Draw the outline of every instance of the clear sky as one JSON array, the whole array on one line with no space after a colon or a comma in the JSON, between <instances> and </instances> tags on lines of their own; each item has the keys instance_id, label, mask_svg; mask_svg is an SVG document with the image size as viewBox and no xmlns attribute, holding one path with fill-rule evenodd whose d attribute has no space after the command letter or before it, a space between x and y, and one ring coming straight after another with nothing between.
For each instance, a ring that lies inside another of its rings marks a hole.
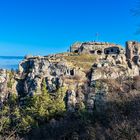
<instances>
[{"instance_id":1,"label":"clear sky","mask_svg":"<svg viewBox=\"0 0 140 140\"><path fill-rule=\"evenodd\" d=\"M0 3L0 55L20 55L20 56L28 54L39 55L46 55L50 53L62 52L67 50L71 44L77 41L88 41L95 40L95 35L98 31L99 35L99 41L103 41L112 42L124 45L126 40L140 40L140 35L135 34L137 27L140 23L139 18L132 15L130 9L134 8L137 4L136 4L135 0L1 0Z\"/></svg>"}]
</instances>

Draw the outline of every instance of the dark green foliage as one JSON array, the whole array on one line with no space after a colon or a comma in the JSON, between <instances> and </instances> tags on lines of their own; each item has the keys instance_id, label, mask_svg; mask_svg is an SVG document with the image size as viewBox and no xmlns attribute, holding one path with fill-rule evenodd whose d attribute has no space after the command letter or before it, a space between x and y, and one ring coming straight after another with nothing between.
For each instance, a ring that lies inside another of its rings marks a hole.
<instances>
[{"instance_id":1,"label":"dark green foliage","mask_svg":"<svg viewBox=\"0 0 140 140\"><path fill-rule=\"evenodd\" d=\"M36 94L32 97L28 97L24 98L25 103L23 107L19 105L19 100L17 96L13 94L8 99L3 105L0 112L0 140L10 139L14 140L18 140L22 138L26 140L59 140L63 139L70 140L77 139L82 140L98 140L102 139L109 140L139 140L140 136L140 100L139 91L132 90L127 93L117 93L116 91L108 94L107 96L108 98L106 105L106 109L101 112L96 111L96 108L94 108L94 111L89 113L85 108L84 104L78 104L78 109L74 113L65 111L65 104L64 100L66 89L62 87L55 93L55 96L48 93L45 80L43 80L41 93L37 95ZM96 85L97 91L103 88L102 83L98 82Z\"/></svg>"},{"instance_id":2,"label":"dark green foliage","mask_svg":"<svg viewBox=\"0 0 140 140\"><path fill-rule=\"evenodd\" d=\"M43 85L42 88L42 94L38 95L34 95L33 97L28 97L24 98L25 104L24 106L19 106L18 97L15 95L10 95L8 99L3 105L0 112L0 136L5 137L11 137L16 134L22 136L30 132L31 129L36 128L41 125L47 124L52 118L55 118L63 116L63 114L65 111L65 104L63 100L64 96L64 90L63 88L59 88L61 89L57 91L57 95L55 98L50 96L45 87L45 85ZM11 135L12 131L14 133Z\"/></svg>"},{"instance_id":3,"label":"dark green foliage","mask_svg":"<svg viewBox=\"0 0 140 140\"><path fill-rule=\"evenodd\" d=\"M9 76L7 84L7 87L11 89L13 85L14 81L13 82L14 78L14 71L10 70L12 71L9 71L7 72Z\"/></svg>"}]
</instances>

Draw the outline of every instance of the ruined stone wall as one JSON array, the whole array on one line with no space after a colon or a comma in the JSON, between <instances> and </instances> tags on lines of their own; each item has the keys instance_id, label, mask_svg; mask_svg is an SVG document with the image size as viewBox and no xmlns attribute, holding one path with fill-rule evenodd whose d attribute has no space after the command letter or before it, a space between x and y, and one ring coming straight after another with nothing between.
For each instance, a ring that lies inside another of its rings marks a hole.
<instances>
[{"instance_id":1,"label":"ruined stone wall","mask_svg":"<svg viewBox=\"0 0 140 140\"><path fill-rule=\"evenodd\" d=\"M122 52L123 48L119 45L105 42L85 42L83 43L76 43L72 46L71 47L71 52L73 52L78 53L83 54L81 53L86 54L84 53L88 54L86 53L91 54L96 54L100 55L105 54L105 49L109 48L107 49L113 48L113 50L115 50L117 48L118 51L112 51L114 52L109 51L109 54L117 54L118 52Z\"/></svg>"},{"instance_id":2,"label":"ruined stone wall","mask_svg":"<svg viewBox=\"0 0 140 140\"><path fill-rule=\"evenodd\" d=\"M70 52L74 52L77 53L78 52L80 47L81 47L82 43L77 42L73 44L70 48Z\"/></svg>"}]
</instances>

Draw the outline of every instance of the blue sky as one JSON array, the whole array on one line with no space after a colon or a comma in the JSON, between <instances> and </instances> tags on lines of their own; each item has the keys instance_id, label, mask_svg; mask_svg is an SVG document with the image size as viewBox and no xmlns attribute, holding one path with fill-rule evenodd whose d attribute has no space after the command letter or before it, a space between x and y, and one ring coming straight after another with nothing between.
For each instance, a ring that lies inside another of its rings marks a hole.
<instances>
[{"instance_id":1,"label":"blue sky","mask_svg":"<svg viewBox=\"0 0 140 140\"><path fill-rule=\"evenodd\" d=\"M140 23L139 18L132 15L132 14L129 10L133 8L138 4L133 0L74 0L1 0L0 3L0 55L20 55L20 56L28 54L39 55L46 55L50 53L54 53L66 51L73 42L80 41L88 41L95 40L95 35L98 31L99 35L99 41L104 41L118 43L124 45L126 40L140 40L140 35L135 34L137 27Z\"/></svg>"}]
</instances>

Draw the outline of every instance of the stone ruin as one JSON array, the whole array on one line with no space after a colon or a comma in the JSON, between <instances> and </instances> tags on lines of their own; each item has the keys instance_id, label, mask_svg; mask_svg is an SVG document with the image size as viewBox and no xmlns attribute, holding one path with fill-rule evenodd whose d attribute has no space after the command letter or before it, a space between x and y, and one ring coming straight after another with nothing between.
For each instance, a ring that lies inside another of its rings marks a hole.
<instances>
[{"instance_id":1,"label":"stone ruin","mask_svg":"<svg viewBox=\"0 0 140 140\"><path fill-rule=\"evenodd\" d=\"M116 60L116 56L123 56L123 58L125 58L127 63L130 68L132 68L133 65L138 65L136 66L140 67L140 43L135 41L127 41L126 43L126 47L124 48L121 46L117 44L105 42L88 42L78 43L80 42L73 44L70 48L70 52L77 54L89 54L98 55L102 57L107 57L109 58L110 56L115 58Z\"/></svg>"},{"instance_id":2,"label":"stone ruin","mask_svg":"<svg viewBox=\"0 0 140 140\"><path fill-rule=\"evenodd\" d=\"M88 53L86 54L96 54L100 55L105 54L125 54L126 52L126 58L131 60L136 63L136 59L137 57L137 60L140 55L140 43L136 41L127 41L126 44L126 49L125 49L121 46L120 45L106 42L87 42L81 43L77 42L73 44L70 48L70 52L82 54L82 53L84 54Z\"/></svg>"},{"instance_id":3,"label":"stone ruin","mask_svg":"<svg viewBox=\"0 0 140 140\"><path fill-rule=\"evenodd\" d=\"M119 54L124 53L124 50L120 45L111 43L103 42L85 42L83 43L76 43L70 47L70 52L72 52L82 54L95 54L99 55L110 54Z\"/></svg>"}]
</instances>

